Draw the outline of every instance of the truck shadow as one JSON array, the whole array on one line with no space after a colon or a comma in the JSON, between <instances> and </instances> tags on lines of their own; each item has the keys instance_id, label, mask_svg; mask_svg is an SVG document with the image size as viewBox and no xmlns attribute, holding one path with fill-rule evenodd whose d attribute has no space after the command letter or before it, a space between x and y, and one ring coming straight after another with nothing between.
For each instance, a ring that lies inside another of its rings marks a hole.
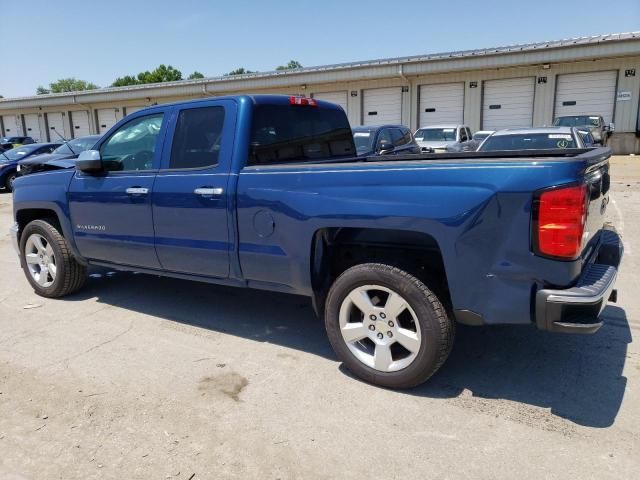
<instances>
[{"instance_id":1,"label":"truck shadow","mask_svg":"<svg viewBox=\"0 0 640 480\"><path fill-rule=\"evenodd\" d=\"M606 325L594 336L578 336L546 333L529 326L505 326L486 328L458 326L455 347L443 368L426 384L399 394L446 399L455 399L470 393L474 398L507 400L543 408L550 408L552 414L580 425L603 428L613 424L619 410L627 383L622 374L631 333L625 312L620 307L608 306L605 311ZM316 318L307 298L263 291L214 286L201 283L135 274L99 272L95 274L83 291L66 299L73 301L96 297L99 302L173 321L261 342L267 342L317 355L331 360L335 358L324 331L323 323Z\"/></svg>"},{"instance_id":2,"label":"truck shadow","mask_svg":"<svg viewBox=\"0 0 640 480\"><path fill-rule=\"evenodd\" d=\"M622 374L627 356L627 345L633 340L624 309L610 305L604 310L605 324L597 334L588 336L557 334L539 331L533 326L502 326L479 328L459 326L455 346L446 364L429 382L413 390L410 394L434 398L452 398L461 396L466 389L474 398L491 399L504 399L550 409L552 414L580 425L598 428L610 427L614 422L624 397L627 380Z\"/></svg>"}]
</instances>

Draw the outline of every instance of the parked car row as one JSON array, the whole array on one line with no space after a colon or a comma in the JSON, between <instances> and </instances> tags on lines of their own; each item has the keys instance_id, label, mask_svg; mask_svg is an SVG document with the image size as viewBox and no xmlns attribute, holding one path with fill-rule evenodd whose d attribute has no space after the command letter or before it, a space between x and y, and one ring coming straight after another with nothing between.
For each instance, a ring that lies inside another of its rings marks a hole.
<instances>
[{"instance_id":1,"label":"parked car row","mask_svg":"<svg viewBox=\"0 0 640 480\"><path fill-rule=\"evenodd\" d=\"M75 165L74 161L82 151L90 149L99 139L99 134L83 137L62 143L34 143L30 137L11 137L7 139L11 141L19 138L28 140L26 144L15 146L11 143L11 148L0 152L0 187L8 191L12 191L16 177L42 171L63 168L73 168Z\"/></svg>"},{"instance_id":2,"label":"parked car row","mask_svg":"<svg viewBox=\"0 0 640 480\"><path fill-rule=\"evenodd\" d=\"M589 148L605 144L614 130L614 124L605 125L602 116L559 116L551 127L508 129L499 131L483 130L472 134L469 126L461 124L442 124L419 128L412 135L408 127L400 125L360 126L352 129L358 156L367 156L415 153L423 152L428 153L511 150Z\"/></svg>"}]
</instances>

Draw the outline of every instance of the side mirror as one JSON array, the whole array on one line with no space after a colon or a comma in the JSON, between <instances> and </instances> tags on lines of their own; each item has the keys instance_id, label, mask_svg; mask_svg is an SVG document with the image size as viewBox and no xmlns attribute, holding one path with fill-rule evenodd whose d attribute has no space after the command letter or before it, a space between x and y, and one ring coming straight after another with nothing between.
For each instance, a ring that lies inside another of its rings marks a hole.
<instances>
[{"instance_id":1,"label":"side mirror","mask_svg":"<svg viewBox=\"0 0 640 480\"><path fill-rule=\"evenodd\" d=\"M611 133L613 133L615 130L615 124L612 122L608 124L608 126L607 130Z\"/></svg>"},{"instance_id":2,"label":"side mirror","mask_svg":"<svg viewBox=\"0 0 640 480\"><path fill-rule=\"evenodd\" d=\"M101 171L103 168L100 152L96 150L87 150L80 153L76 161L76 169L80 171L89 173Z\"/></svg>"},{"instance_id":3,"label":"side mirror","mask_svg":"<svg viewBox=\"0 0 640 480\"><path fill-rule=\"evenodd\" d=\"M389 154L394 152L393 151L395 150L395 146L391 143L387 141L383 141L379 143L378 148L378 154L383 155Z\"/></svg>"}]
</instances>

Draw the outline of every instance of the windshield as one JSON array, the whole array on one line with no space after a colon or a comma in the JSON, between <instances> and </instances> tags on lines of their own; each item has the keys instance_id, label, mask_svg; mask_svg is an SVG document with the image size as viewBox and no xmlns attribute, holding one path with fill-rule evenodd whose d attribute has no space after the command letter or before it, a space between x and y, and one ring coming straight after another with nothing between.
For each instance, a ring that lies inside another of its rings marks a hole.
<instances>
[{"instance_id":1,"label":"windshield","mask_svg":"<svg viewBox=\"0 0 640 480\"><path fill-rule=\"evenodd\" d=\"M492 136L486 139L484 143L480 147L479 151L524 150L564 149L571 148L577 148L576 142L571 134L565 134L534 133L530 134L515 134Z\"/></svg>"},{"instance_id":2,"label":"windshield","mask_svg":"<svg viewBox=\"0 0 640 480\"><path fill-rule=\"evenodd\" d=\"M69 147L66 143L60 146L53 151L54 154L64 154L77 155L81 152L90 149L97 141L98 137L84 137L75 139L68 142ZM70 145L71 151L69 148Z\"/></svg>"},{"instance_id":3,"label":"windshield","mask_svg":"<svg viewBox=\"0 0 640 480\"><path fill-rule=\"evenodd\" d=\"M0 160L7 160L7 158L12 161L19 160L32 153L34 149L27 147L19 147L7 151L0 155Z\"/></svg>"},{"instance_id":4,"label":"windshield","mask_svg":"<svg viewBox=\"0 0 640 480\"><path fill-rule=\"evenodd\" d=\"M22 137L3 137L0 139L0 143L21 143L22 139Z\"/></svg>"},{"instance_id":5,"label":"windshield","mask_svg":"<svg viewBox=\"0 0 640 480\"><path fill-rule=\"evenodd\" d=\"M353 136L356 150L359 154L368 152L373 150L373 144L374 136L373 132L369 131L354 131Z\"/></svg>"},{"instance_id":6,"label":"windshield","mask_svg":"<svg viewBox=\"0 0 640 480\"><path fill-rule=\"evenodd\" d=\"M568 116L566 117L560 117L555 120L554 123L555 126L566 126L570 127L579 126L586 126L595 127L599 126L599 116Z\"/></svg>"},{"instance_id":7,"label":"windshield","mask_svg":"<svg viewBox=\"0 0 640 480\"><path fill-rule=\"evenodd\" d=\"M426 128L424 129L420 129L416 132L415 136L416 140L427 141L456 141L456 128Z\"/></svg>"}]
</instances>

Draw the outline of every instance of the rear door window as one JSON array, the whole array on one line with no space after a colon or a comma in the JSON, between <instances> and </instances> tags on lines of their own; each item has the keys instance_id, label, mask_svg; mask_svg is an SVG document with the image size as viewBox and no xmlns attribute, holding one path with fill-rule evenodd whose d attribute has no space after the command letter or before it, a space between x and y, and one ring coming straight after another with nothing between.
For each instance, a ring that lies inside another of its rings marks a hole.
<instances>
[{"instance_id":1,"label":"rear door window","mask_svg":"<svg viewBox=\"0 0 640 480\"><path fill-rule=\"evenodd\" d=\"M355 156L356 152L350 127L343 110L308 106L279 104L255 105L253 117L248 165L264 165L328 159Z\"/></svg>"},{"instance_id":2,"label":"rear door window","mask_svg":"<svg viewBox=\"0 0 640 480\"><path fill-rule=\"evenodd\" d=\"M204 168L217 165L221 143L225 112L223 106L211 106L213 107L193 108L183 110L179 113L173 140L169 168L174 169Z\"/></svg>"}]
</instances>

